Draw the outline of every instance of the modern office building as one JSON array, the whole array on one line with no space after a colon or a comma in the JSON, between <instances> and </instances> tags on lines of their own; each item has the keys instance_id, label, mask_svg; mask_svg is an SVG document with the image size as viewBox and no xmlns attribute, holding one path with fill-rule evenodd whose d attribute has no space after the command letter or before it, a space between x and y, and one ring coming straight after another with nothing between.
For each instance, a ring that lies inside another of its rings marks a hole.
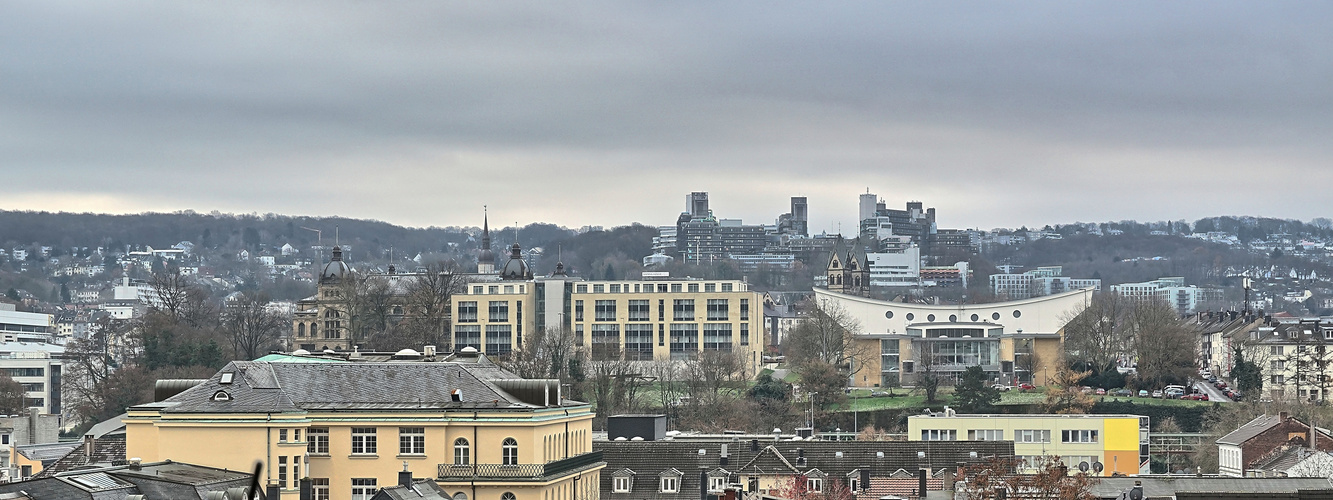
<instances>
[{"instance_id":1,"label":"modern office building","mask_svg":"<svg viewBox=\"0 0 1333 500\"><path fill-rule=\"evenodd\" d=\"M405 465L414 473L430 475L456 499L505 500L597 499L600 470L605 466L591 446L593 414L589 404L566 399L558 380L521 379L474 353L449 362L418 359L419 353L399 353L413 359L391 362L232 362L207 381L164 400L131 407L125 419L126 455L150 462L166 460L183 461L232 470L253 470L256 459L263 462L261 485L277 487L282 499L297 500L302 479L310 479L312 498L335 500L366 500L382 487L397 484Z\"/></svg>"},{"instance_id":2,"label":"modern office building","mask_svg":"<svg viewBox=\"0 0 1333 500\"><path fill-rule=\"evenodd\" d=\"M1117 473L1131 475L1149 472L1148 441L1149 417L1133 415L977 414L955 414L950 412L908 417L908 441L1013 441L1015 455L1029 464L1039 463L1044 456L1059 456L1072 473L1078 473L1086 463L1090 473L1100 476L1110 476Z\"/></svg>"},{"instance_id":3,"label":"modern office building","mask_svg":"<svg viewBox=\"0 0 1333 500\"><path fill-rule=\"evenodd\" d=\"M24 388L25 406L32 408L39 408L42 414L60 415L63 409L61 388L63 361L65 350L63 346L36 342L0 342L0 368Z\"/></svg>"},{"instance_id":4,"label":"modern office building","mask_svg":"<svg viewBox=\"0 0 1333 500\"><path fill-rule=\"evenodd\" d=\"M1062 266L1046 266L1021 273L998 273L990 275L989 280L992 293L1008 300L1016 300L1062 293L1071 290L1081 289L1090 287L1097 291L1101 291L1101 279L1079 279L1061 276L1062 272Z\"/></svg>"},{"instance_id":5,"label":"modern office building","mask_svg":"<svg viewBox=\"0 0 1333 500\"><path fill-rule=\"evenodd\" d=\"M932 370L950 379L970 366L979 365L996 380L1008 383L1019 381L1045 385L1055 373L1061 352L1065 319L1081 310L1091 301L1092 289L1083 289L1039 298L983 304L931 305L883 301L816 288L815 300L844 311L858 321L861 330L856 337L865 355L855 369L853 386L870 387L900 384L910 386L915 384L924 363L929 363Z\"/></svg>"}]
</instances>

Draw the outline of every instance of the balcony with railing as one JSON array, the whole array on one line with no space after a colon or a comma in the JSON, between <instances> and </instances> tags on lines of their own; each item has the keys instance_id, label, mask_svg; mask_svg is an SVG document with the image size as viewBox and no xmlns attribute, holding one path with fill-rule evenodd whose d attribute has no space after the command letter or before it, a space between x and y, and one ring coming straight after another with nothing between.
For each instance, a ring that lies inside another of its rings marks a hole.
<instances>
[{"instance_id":1,"label":"balcony with railing","mask_svg":"<svg viewBox=\"0 0 1333 500\"><path fill-rule=\"evenodd\" d=\"M481 480L492 481L528 481L545 480L570 473L593 468L604 464L600 450L542 464L516 464L512 465L490 464L472 464L466 465L438 464L439 481Z\"/></svg>"}]
</instances>

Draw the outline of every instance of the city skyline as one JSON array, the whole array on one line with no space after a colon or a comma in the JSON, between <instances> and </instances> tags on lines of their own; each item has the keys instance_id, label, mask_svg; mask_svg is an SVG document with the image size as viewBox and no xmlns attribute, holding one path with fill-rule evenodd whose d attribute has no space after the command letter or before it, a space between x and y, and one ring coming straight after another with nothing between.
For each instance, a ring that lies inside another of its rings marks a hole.
<instances>
[{"instance_id":1,"label":"city skyline","mask_svg":"<svg viewBox=\"0 0 1333 500\"><path fill-rule=\"evenodd\" d=\"M894 208L914 199L939 208L940 227L983 229L1128 219L1155 221L1238 214L1307 220L1328 215L1326 207L1299 188L1333 182L1328 137L1332 35L1320 25L1333 14L1325 5L1216 3L1033 3L1016 10L985 3L776 6L764 4L394 4L100 4L54 2L0 7L0 159L7 167L10 188L0 209L119 213L184 210L350 217L417 227L479 224L484 204L497 224L547 222L567 226L670 225L691 191L707 191L716 214L769 225L795 195L809 198L810 232L847 232L856 225L857 197L868 189Z\"/></svg>"}]
</instances>

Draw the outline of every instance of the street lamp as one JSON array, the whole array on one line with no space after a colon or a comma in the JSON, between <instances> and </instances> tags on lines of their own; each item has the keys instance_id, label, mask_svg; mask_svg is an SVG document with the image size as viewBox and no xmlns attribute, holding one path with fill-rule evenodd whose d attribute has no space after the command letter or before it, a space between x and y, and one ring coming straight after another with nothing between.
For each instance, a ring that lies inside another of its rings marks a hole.
<instances>
[{"instance_id":1,"label":"street lamp","mask_svg":"<svg viewBox=\"0 0 1333 500\"><path fill-rule=\"evenodd\" d=\"M810 411L809 426L812 433L814 428L813 421L814 402L815 396L819 393L815 392L809 392L810 406Z\"/></svg>"}]
</instances>

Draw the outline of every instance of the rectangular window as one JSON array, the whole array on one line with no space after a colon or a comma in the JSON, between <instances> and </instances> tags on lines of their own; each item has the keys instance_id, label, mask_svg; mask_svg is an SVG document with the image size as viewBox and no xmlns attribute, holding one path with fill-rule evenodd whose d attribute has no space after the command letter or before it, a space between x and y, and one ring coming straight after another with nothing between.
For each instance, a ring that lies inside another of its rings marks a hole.
<instances>
[{"instance_id":1,"label":"rectangular window","mask_svg":"<svg viewBox=\"0 0 1333 500\"><path fill-rule=\"evenodd\" d=\"M45 375L44 368L38 367L36 368L9 368L5 369L11 377L40 377Z\"/></svg>"},{"instance_id":2,"label":"rectangular window","mask_svg":"<svg viewBox=\"0 0 1333 500\"><path fill-rule=\"evenodd\" d=\"M1018 443L1051 443L1051 430L1014 430L1014 441Z\"/></svg>"},{"instance_id":3,"label":"rectangular window","mask_svg":"<svg viewBox=\"0 0 1333 500\"><path fill-rule=\"evenodd\" d=\"M690 283L687 288L689 293L698 293L700 288L698 283Z\"/></svg>"},{"instance_id":4,"label":"rectangular window","mask_svg":"<svg viewBox=\"0 0 1333 500\"><path fill-rule=\"evenodd\" d=\"M726 476L711 476L708 479L709 483L708 487L709 491L721 491L725 487L726 481Z\"/></svg>"},{"instance_id":5,"label":"rectangular window","mask_svg":"<svg viewBox=\"0 0 1333 500\"><path fill-rule=\"evenodd\" d=\"M507 294L512 294L514 291L514 287L511 285L505 285L503 288L504 293Z\"/></svg>"},{"instance_id":6,"label":"rectangular window","mask_svg":"<svg viewBox=\"0 0 1333 500\"><path fill-rule=\"evenodd\" d=\"M293 429L294 437L293 441L300 442L301 440L301 429L297 428L299 429Z\"/></svg>"},{"instance_id":7,"label":"rectangular window","mask_svg":"<svg viewBox=\"0 0 1333 500\"><path fill-rule=\"evenodd\" d=\"M671 324L670 350L671 356L675 359L684 359L692 357L699 351L698 324L688 323L690 324Z\"/></svg>"},{"instance_id":8,"label":"rectangular window","mask_svg":"<svg viewBox=\"0 0 1333 500\"><path fill-rule=\"evenodd\" d=\"M683 290L682 284L678 283L674 283L670 285L670 291L673 293L681 293Z\"/></svg>"},{"instance_id":9,"label":"rectangular window","mask_svg":"<svg viewBox=\"0 0 1333 500\"><path fill-rule=\"evenodd\" d=\"M956 441L956 430L952 429L923 429L921 432L921 441Z\"/></svg>"},{"instance_id":10,"label":"rectangular window","mask_svg":"<svg viewBox=\"0 0 1333 500\"><path fill-rule=\"evenodd\" d=\"M575 311L575 321L584 321L584 306L582 300L576 300L574 309Z\"/></svg>"},{"instance_id":11,"label":"rectangular window","mask_svg":"<svg viewBox=\"0 0 1333 500\"><path fill-rule=\"evenodd\" d=\"M658 324L658 346L665 346L665 324Z\"/></svg>"},{"instance_id":12,"label":"rectangular window","mask_svg":"<svg viewBox=\"0 0 1333 500\"><path fill-rule=\"evenodd\" d=\"M595 300L595 321L616 321L616 300Z\"/></svg>"},{"instance_id":13,"label":"rectangular window","mask_svg":"<svg viewBox=\"0 0 1333 500\"><path fill-rule=\"evenodd\" d=\"M694 321L694 299L673 299L673 320L678 321Z\"/></svg>"},{"instance_id":14,"label":"rectangular window","mask_svg":"<svg viewBox=\"0 0 1333 500\"><path fill-rule=\"evenodd\" d=\"M584 284L577 285L576 292L577 293L587 293L588 291L588 285Z\"/></svg>"},{"instance_id":15,"label":"rectangular window","mask_svg":"<svg viewBox=\"0 0 1333 500\"><path fill-rule=\"evenodd\" d=\"M487 289L487 293L490 294L498 294L499 292L499 286L488 286Z\"/></svg>"},{"instance_id":16,"label":"rectangular window","mask_svg":"<svg viewBox=\"0 0 1333 500\"><path fill-rule=\"evenodd\" d=\"M1284 346L1270 346L1270 354L1275 355L1283 355L1284 351Z\"/></svg>"},{"instance_id":17,"label":"rectangular window","mask_svg":"<svg viewBox=\"0 0 1333 500\"><path fill-rule=\"evenodd\" d=\"M619 359L620 347L619 324L593 324L591 333L592 355L594 360Z\"/></svg>"},{"instance_id":18,"label":"rectangular window","mask_svg":"<svg viewBox=\"0 0 1333 500\"><path fill-rule=\"evenodd\" d=\"M330 500L329 478L312 478L312 500Z\"/></svg>"},{"instance_id":19,"label":"rectangular window","mask_svg":"<svg viewBox=\"0 0 1333 500\"><path fill-rule=\"evenodd\" d=\"M593 293L605 293L605 288L603 284L594 284L593 287Z\"/></svg>"},{"instance_id":20,"label":"rectangular window","mask_svg":"<svg viewBox=\"0 0 1333 500\"><path fill-rule=\"evenodd\" d=\"M372 427L352 427L351 444L352 455L373 455L377 453L376 428Z\"/></svg>"},{"instance_id":21,"label":"rectangular window","mask_svg":"<svg viewBox=\"0 0 1333 500\"><path fill-rule=\"evenodd\" d=\"M1282 375L1272 375L1272 383L1282 385L1280 384L1284 384L1284 376Z\"/></svg>"},{"instance_id":22,"label":"rectangular window","mask_svg":"<svg viewBox=\"0 0 1333 500\"><path fill-rule=\"evenodd\" d=\"M287 475L287 461L288 457L284 456L278 456L277 475L278 487L284 489L288 488Z\"/></svg>"},{"instance_id":23,"label":"rectangular window","mask_svg":"<svg viewBox=\"0 0 1333 500\"><path fill-rule=\"evenodd\" d=\"M488 321L495 322L505 322L509 320L509 305L507 301L490 301L488 307Z\"/></svg>"},{"instance_id":24,"label":"rectangular window","mask_svg":"<svg viewBox=\"0 0 1333 500\"><path fill-rule=\"evenodd\" d=\"M288 440L288 429L279 429L279 442L287 442Z\"/></svg>"},{"instance_id":25,"label":"rectangular window","mask_svg":"<svg viewBox=\"0 0 1333 500\"><path fill-rule=\"evenodd\" d=\"M26 392L42 392L44 389L44 383L22 383L23 390Z\"/></svg>"},{"instance_id":26,"label":"rectangular window","mask_svg":"<svg viewBox=\"0 0 1333 500\"><path fill-rule=\"evenodd\" d=\"M1003 430L999 429L985 429L981 430L968 430L968 439L974 441L1000 441L1004 440L1003 435Z\"/></svg>"},{"instance_id":27,"label":"rectangular window","mask_svg":"<svg viewBox=\"0 0 1333 500\"><path fill-rule=\"evenodd\" d=\"M308 432L307 453L314 455L329 455L329 428L311 427Z\"/></svg>"},{"instance_id":28,"label":"rectangular window","mask_svg":"<svg viewBox=\"0 0 1333 500\"><path fill-rule=\"evenodd\" d=\"M659 299L658 304L658 310L659 312L658 317L658 321L665 321L665 299Z\"/></svg>"},{"instance_id":29,"label":"rectangular window","mask_svg":"<svg viewBox=\"0 0 1333 500\"><path fill-rule=\"evenodd\" d=\"M490 324L486 326L486 346L485 353L489 355L509 355L512 351L512 325L498 325Z\"/></svg>"},{"instance_id":30,"label":"rectangular window","mask_svg":"<svg viewBox=\"0 0 1333 500\"><path fill-rule=\"evenodd\" d=\"M807 490L813 492L822 492L822 478L807 478Z\"/></svg>"},{"instance_id":31,"label":"rectangular window","mask_svg":"<svg viewBox=\"0 0 1333 500\"><path fill-rule=\"evenodd\" d=\"M621 291L621 285L619 284L613 284L609 285L609 292L612 293L620 293ZM626 290L628 290L628 285L626 285Z\"/></svg>"},{"instance_id":32,"label":"rectangular window","mask_svg":"<svg viewBox=\"0 0 1333 500\"><path fill-rule=\"evenodd\" d=\"M722 283L721 286L721 291L724 292L732 292L733 290L733 284L731 283Z\"/></svg>"},{"instance_id":33,"label":"rectangular window","mask_svg":"<svg viewBox=\"0 0 1333 500\"><path fill-rule=\"evenodd\" d=\"M352 478L352 491L351 500L370 500L377 490L376 478Z\"/></svg>"},{"instance_id":34,"label":"rectangular window","mask_svg":"<svg viewBox=\"0 0 1333 500\"><path fill-rule=\"evenodd\" d=\"M650 321L650 304L648 300L630 300L628 304L628 321Z\"/></svg>"},{"instance_id":35,"label":"rectangular window","mask_svg":"<svg viewBox=\"0 0 1333 500\"><path fill-rule=\"evenodd\" d=\"M751 318L749 316L750 308L749 299L740 299L740 319L743 321L747 321Z\"/></svg>"},{"instance_id":36,"label":"rectangular window","mask_svg":"<svg viewBox=\"0 0 1333 500\"><path fill-rule=\"evenodd\" d=\"M291 456L292 470L292 488L298 488L302 477L301 472L301 457L297 456Z\"/></svg>"},{"instance_id":37,"label":"rectangular window","mask_svg":"<svg viewBox=\"0 0 1333 500\"><path fill-rule=\"evenodd\" d=\"M455 327L455 349L461 350L466 347L472 347L480 351L482 349L481 334L481 325L459 325Z\"/></svg>"},{"instance_id":38,"label":"rectangular window","mask_svg":"<svg viewBox=\"0 0 1333 500\"><path fill-rule=\"evenodd\" d=\"M483 294L484 292L484 287L482 286L476 286L472 287L472 294L477 295Z\"/></svg>"},{"instance_id":39,"label":"rectangular window","mask_svg":"<svg viewBox=\"0 0 1333 500\"><path fill-rule=\"evenodd\" d=\"M1093 443L1097 442L1097 437L1098 431L1094 430L1061 430L1062 443Z\"/></svg>"},{"instance_id":40,"label":"rectangular window","mask_svg":"<svg viewBox=\"0 0 1333 500\"><path fill-rule=\"evenodd\" d=\"M477 301L460 301L458 307L458 315L457 322L462 323L470 323L478 321L478 316Z\"/></svg>"},{"instance_id":41,"label":"rectangular window","mask_svg":"<svg viewBox=\"0 0 1333 500\"><path fill-rule=\"evenodd\" d=\"M674 477L662 477L660 481L660 493L674 493L678 492L679 484L678 478Z\"/></svg>"},{"instance_id":42,"label":"rectangular window","mask_svg":"<svg viewBox=\"0 0 1333 500\"><path fill-rule=\"evenodd\" d=\"M584 324L575 324L575 342L576 346L581 347L585 344L584 334Z\"/></svg>"},{"instance_id":43,"label":"rectangular window","mask_svg":"<svg viewBox=\"0 0 1333 500\"><path fill-rule=\"evenodd\" d=\"M653 359L653 326L650 324L625 324L625 352L627 359L645 361Z\"/></svg>"},{"instance_id":44,"label":"rectangular window","mask_svg":"<svg viewBox=\"0 0 1333 500\"><path fill-rule=\"evenodd\" d=\"M749 323L740 323L740 344L743 346L748 346L750 343Z\"/></svg>"},{"instance_id":45,"label":"rectangular window","mask_svg":"<svg viewBox=\"0 0 1333 500\"><path fill-rule=\"evenodd\" d=\"M727 299L707 299L707 321L728 321L728 303Z\"/></svg>"},{"instance_id":46,"label":"rectangular window","mask_svg":"<svg viewBox=\"0 0 1333 500\"><path fill-rule=\"evenodd\" d=\"M613 477L613 486L614 492L621 493L626 493L630 491L631 477L626 476Z\"/></svg>"},{"instance_id":47,"label":"rectangular window","mask_svg":"<svg viewBox=\"0 0 1333 500\"><path fill-rule=\"evenodd\" d=\"M403 455L420 455L425 453L425 435L423 427L399 427L400 449L399 453Z\"/></svg>"},{"instance_id":48,"label":"rectangular window","mask_svg":"<svg viewBox=\"0 0 1333 500\"><path fill-rule=\"evenodd\" d=\"M1282 360L1275 360L1270 362L1270 368L1273 370L1281 370L1285 369L1285 362Z\"/></svg>"},{"instance_id":49,"label":"rectangular window","mask_svg":"<svg viewBox=\"0 0 1333 500\"><path fill-rule=\"evenodd\" d=\"M704 324L703 350L725 351L728 352L732 349L731 323L708 323Z\"/></svg>"}]
</instances>

